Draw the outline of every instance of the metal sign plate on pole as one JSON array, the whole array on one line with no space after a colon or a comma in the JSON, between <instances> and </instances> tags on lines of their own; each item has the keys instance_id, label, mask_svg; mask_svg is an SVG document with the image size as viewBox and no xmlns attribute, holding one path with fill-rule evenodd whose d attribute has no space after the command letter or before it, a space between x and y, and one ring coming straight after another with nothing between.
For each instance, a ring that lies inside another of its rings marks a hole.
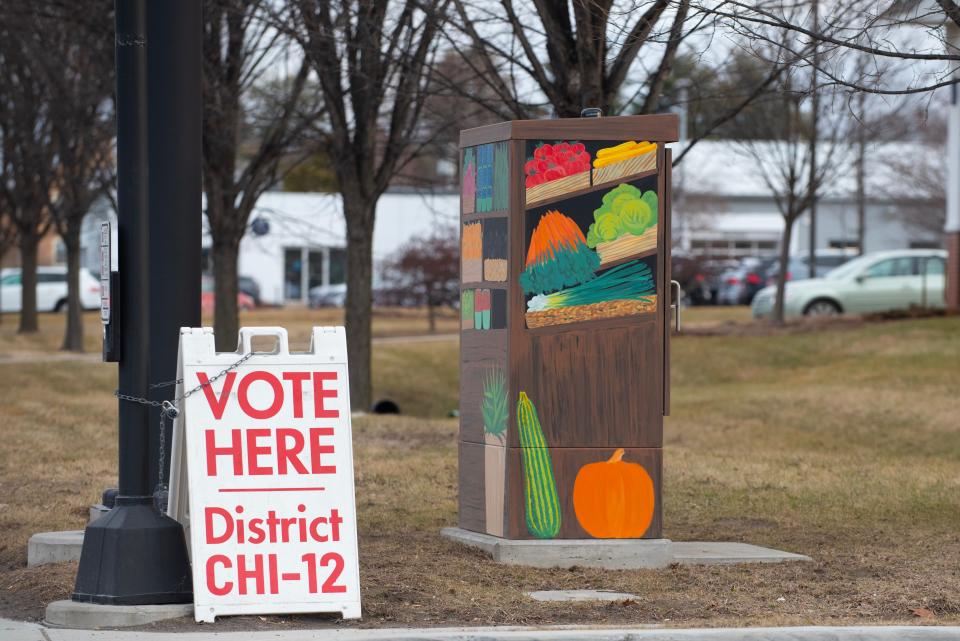
<instances>
[{"instance_id":1,"label":"metal sign plate on pole","mask_svg":"<svg viewBox=\"0 0 960 641\"><path fill-rule=\"evenodd\" d=\"M111 226L109 221L101 223L100 234L100 275L101 297L101 321L103 325L108 325L110 321L111 304L110 299L111 255Z\"/></svg>"},{"instance_id":2,"label":"metal sign plate on pole","mask_svg":"<svg viewBox=\"0 0 960 641\"><path fill-rule=\"evenodd\" d=\"M341 612L344 618L360 617L360 597L346 340L343 327L314 327L309 351L290 353L286 330L277 327L241 328L238 352L216 353L213 331L209 329L181 329L177 399L183 398L182 410L174 423L169 514L182 523L190 541L196 621L212 622L219 615ZM270 353L251 353L253 337L274 337L278 346Z\"/></svg>"}]
</instances>

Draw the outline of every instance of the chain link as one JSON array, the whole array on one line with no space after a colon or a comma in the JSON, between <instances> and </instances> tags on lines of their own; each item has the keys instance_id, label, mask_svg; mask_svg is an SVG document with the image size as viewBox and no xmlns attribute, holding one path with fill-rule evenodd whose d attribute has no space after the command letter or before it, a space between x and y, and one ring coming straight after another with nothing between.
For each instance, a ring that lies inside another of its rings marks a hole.
<instances>
[{"instance_id":1,"label":"chain link","mask_svg":"<svg viewBox=\"0 0 960 641\"><path fill-rule=\"evenodd\" d=\"M244 363L255 354L251 351L238 360L209 379L177 397L173 401L167 400L160 401L121 393L120 390L115 390L114 395L118 400L135 403L150 407L160 407L158 473L158 484L154 494L160 511L165 512L168 492L167 487L164 483L165 455L165 424L168 419L172 420L179 416L181 403L190 396L204 388L209 386ZM174 380L150 384L149 389L155 389L167 387L183 383L185 379L174 379Z\"/></svg>"}]
</instances>

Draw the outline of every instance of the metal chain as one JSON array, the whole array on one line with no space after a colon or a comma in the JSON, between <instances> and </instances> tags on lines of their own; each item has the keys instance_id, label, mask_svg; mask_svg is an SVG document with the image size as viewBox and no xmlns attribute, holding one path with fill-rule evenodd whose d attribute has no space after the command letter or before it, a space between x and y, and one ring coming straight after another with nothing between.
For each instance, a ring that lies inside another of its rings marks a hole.
<instances>
[{"instance_id":1,"label":"metal chain","mask_svg":"<svg viewBox=\"0 0 960 641\"><path fill-rule=\"evenodd\" d=\"M165 458L165 424L168 419L172 420L179 416L181 403L187 398L218 380L241 365L254 355L253 350L209 379L186 392L172 401L168 400L159 401L121 393L119 390L115 390L114 395L118 400L136 403L150 407L160 407L158 474L158 483L155 495L159 511L166 512L167 488L163 482L164 478ZM148 385L150 389L162 388L183 383L185 379L176 379Z\"/></svg>"},{"instance_id":2,"label":"metal chain","mask_svg":"<svg viewBox=\"0 0 960 641\"><path fill-rule=\"evenodd\" d=\"M168 411L173 409L178 415L179 411L176 406L184 400L201 389L210 385L241 365L254 355L254 352L250 352L205 382L200 384L171 401L160 401L124 394L117 390L114 393L115 397L121 400L140 404L152 407L159 407L163 408L165 404L169 404L173 407L167 408ZM174 380L158 383L149 384L150 389L166 387L182 383L185 379L172 379Z\"/></svg>"}]
</instances>

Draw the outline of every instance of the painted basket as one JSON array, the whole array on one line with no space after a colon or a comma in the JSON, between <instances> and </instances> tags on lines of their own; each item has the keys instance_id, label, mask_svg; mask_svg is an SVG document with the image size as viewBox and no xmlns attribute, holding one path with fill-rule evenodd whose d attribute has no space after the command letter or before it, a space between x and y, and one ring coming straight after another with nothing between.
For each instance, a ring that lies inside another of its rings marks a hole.
<instances>
[{"instance_id":1,"label":"painted basket","mask_svg":"<svg viewBox=\"0 0 960 641\"><path fill-rule=\"evenodd\" d=\"M461 273L462 282L467 283L478 283L483 281L483 266L482 259L478 258L462 258Z\"/></svg>"},{"instance_id":2,"label":"painted basket","mask_svg":"<svg viewBox=\"0 0 960 641\"><path fill-rule=\"evenodd\" d=\"M527 327L531 329L550 326L608 318L622 317L655 312L657 308L657 296L648 296L637 299L627 299L608 301L586 305L573 306L550 310L531 312L525 314Z\"/></svg>"},{"instance_id":3,"label":"painted basket","mask_svg":"<svg viewBox=\"0 0 960 641\"><path fill-rule=\"evenodd\" d=\"M532 204L558 196L574 191L590 187L590 170L560 178L538 185L532 187L526 188L526 205L529 206Z\"/></svg>"},{"instance_id":4,"label":"painted basket","mask_svg":"<svg viewBox=\"0 0 960 641\"><path fill-rule=\"evenodd\" d=\"M485 281L499 282L503 282L507 281L508 273L508 261L505 259L488 258L483 260L483 275Z\"/></svg>"},{"instance_id":5,"label":"painted basket","mask_svg":"<svg viewBox=\"0 0 960 641\"><path fill-rule=\"evenodd\" d=\"M601 267L616 262L656 249L657 245L657 225L653 225L641 235L626 234L612 241L599 243L596 248Z\"/></svg>"},{"instance_id":6,"label":"painted basket","mask_svg":"<svg viewBox=\"0 0 960 641\"><path fill-rule=\"evenodd\" d=\"M624 178L651 170L656 169L656 150L655 150L609 165L593 169L593 185L599 185L624 179Z\"/></svg>"}]
</instances>

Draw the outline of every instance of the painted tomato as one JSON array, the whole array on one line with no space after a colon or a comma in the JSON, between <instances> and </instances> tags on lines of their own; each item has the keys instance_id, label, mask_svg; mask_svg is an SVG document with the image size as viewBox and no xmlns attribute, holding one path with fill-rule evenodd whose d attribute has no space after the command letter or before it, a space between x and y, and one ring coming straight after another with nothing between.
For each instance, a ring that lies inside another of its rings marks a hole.
<instances>
[{"instance_id":1,"label":"painted tomato","mask_svg":"<svg viewBox=\"0 0 960 641\"><path fill-rule=\"evenodd\" d=\"M550 181L555 180L564 176L562 169L556 167L552 167L545 172L544 171L545 180Z\"/></svg>"}]
</instances>

